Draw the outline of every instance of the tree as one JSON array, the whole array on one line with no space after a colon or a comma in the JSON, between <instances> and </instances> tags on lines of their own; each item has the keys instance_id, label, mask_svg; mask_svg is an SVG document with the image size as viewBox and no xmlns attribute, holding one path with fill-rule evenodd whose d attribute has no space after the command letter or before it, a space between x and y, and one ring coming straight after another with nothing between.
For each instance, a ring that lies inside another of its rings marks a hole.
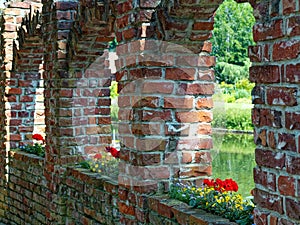
<instances>
[{"instance_id":1,"label":"tree","mask_svg":"<svg viewBox=\"0 0 300 225\"><path fill-rule=\"evenodd\" d=\"M225 0L223 4L219 8L216 13L213 34L211 41L213 46L212 55L217 57L216 75L217 81L221 82L222 81L233 83L240 79L246 78L245 75L248 76L248 71L250 64L248 57L248 46L254 45L252 33L252 28L255 22L253 14L253 9L249 3L238 4L233 0ZM228 70L231 74L227 75Z\"/></svg>"}]
</instances>

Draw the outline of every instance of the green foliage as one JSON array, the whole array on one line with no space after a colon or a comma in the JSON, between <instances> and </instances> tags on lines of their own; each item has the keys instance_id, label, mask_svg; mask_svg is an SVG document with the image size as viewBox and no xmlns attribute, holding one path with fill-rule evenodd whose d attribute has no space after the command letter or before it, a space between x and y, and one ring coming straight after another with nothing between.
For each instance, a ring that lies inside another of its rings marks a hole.
<instances>
[{"instance_id":1,"label":"green foliage","mask_svg":"<svg viewBox=\"0 0 300 225\"><path fill-rule=\"evenodd\" d=\"M118 93L118 83L116 81L112 81L110 88L110 96L112 100L111 107L110 105L111 111L111 119L114 121L118 121L118 114L119 108L117 103L117 99L119 94Z\"/></svg>"},{"instance_id":2,"label":"green foliage","mask_svg":"<svg viewBox=\"0 0 300 225\"><path fill-rule=\"evenodd\" d=\"M35 145L28 145L22 146L21 145L20 150L28 153L37 155L41 157L44 157L45 155L45 147L42 145L38 143L33 144Z\"/></svg>"},{"instance_id":3,"label":"green foliage","mask_svg":"<svg viewBox=\"0 0 300 225\"><path fill-rule=\"evenodd\" d=\"M230 84L223 82L222 82L218 85L217 86L217 91L218 89L216 96L214 96L214 99L218 101L224 101L228 103L240 102L241 103L250 103L251 101L251 91L253 88L255 84L254 83L250 83L248 79L241 79L243 80L239 80L234 84Z\"/></svg>"},{"instance_id":4,"label":"green foliage","mask_svg":"<svg viewBox=\"0 0 300 225\"><path fill-rule=\"evenodd\" d=\"M225 0L218 9L216 13L213 34L211 40L213 46L212 55L217 56L217 63L215 68L217 81L220 82L224 81L233 84L240 79L247 78L250 64L248 57L248 46L255 44L252 35L252 28L255 22L255 19L253 15L253 9L249 3L238 4L233 0Z\"/></svg>"},{"instance_id":5,"label":"green foliage","mask_svg":"<svg viewBox=\"0 0 300 225\"><path fill-rule=\"evenodd\" d=\"M118 105L114 104L113 103L110 107L111 109L111 113L110 113L112 121L118 121L118 115L119 109Z\"/></svg>"},{"instance_id":6,"label":"green foliage","mask_svg":"<svg viewBox=\"0 0 300 225\"><path fill-rule=\"evenodd\" d=\"M119 94L118 93L118 83L116 81L112 81L110 88L110 96L112 99L116 99L117 98Z\"/></svg>"},{"instance_id":7,"label":"green foliage","mask_svg":"<svg viewBox=\"0 0 300 225\"><path fill-rule=\"evenodd\" d=\"M111 52L115 52L116 48L118 44L118 43L116 39L116 37L113 41L109 42L109 51Z\"/></svg>"},{"instance_id":8,"label":"green foliage","mask_svg":"<svg viewBox=\"0 0 300 225\"><path fill-rule=\"evenodd\" d=\"M212 122L212 126L215 128L225 128L231 130L253 131L253 126L251 118L251 108L249 107L242 107L249 104L240 104L228 103L223 107L217 107L217 104L216 106L213 110L213 112L214 118Z\"/></svg>"},{"instance_id":9,"label":"green foliage","mask_svg":"<svg viewBox=\"0 0 300 225\"><path fill-rule=\"evenodd\" d=\"M247 79L249 76L249 68L251 64L249 60L250 59L245 59L244 64L245 65L239 65L233 64L226 62L220 62L218 61L214 69L215 69L216 79L218 83L225 82L231 84L233 84L237 82L241 79Z\"/></svg>"},{"instance_id":10,"label":"green foliage","mask_svg":"<svg viewBox=\"0 0 300 225\"><path fill-rule=\"evenodd\" d=\"M213 46L213 55L218 56L218 61L223 62L227 62L233 64L240 65L244 65L244 61L248 58L247 47L254 44L252 34L252 28L255 22L255 19L253 15L253 9L249 3L239 4L232 0L225 0L220 6L216 12L215 21L212 39L211 39Z\"/></svg>"}]
</instances>

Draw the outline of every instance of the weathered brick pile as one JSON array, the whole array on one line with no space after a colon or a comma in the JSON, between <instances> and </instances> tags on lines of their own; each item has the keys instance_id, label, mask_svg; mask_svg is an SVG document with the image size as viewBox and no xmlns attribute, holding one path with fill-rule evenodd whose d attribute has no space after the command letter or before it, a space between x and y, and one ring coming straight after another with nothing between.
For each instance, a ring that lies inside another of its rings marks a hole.
<instances>
[{"instance_id":1,"label":"weathered brick pile","mask_svg":"<svg viewBox=\"0 0 300 225\"><path fill-rule=\"evenodd\" d=\"M214 74L212 68L216 60L210 54L212 46L208 41L212 31L214 13L222 1L168 1L164 0L72 1L45 1L8 2L1 21L0 133L0 222L13 224L231 224L218 217L192 210L183 204L169 199L165 196L151 196L166 192L172 180L178 178L198 184L212 173L210 151L212 147L211 128L214 86ZM252 3L256 20L253 32L257 45L249 47L249 56L253 64L250 70L250 80L256 83L252 93L254 106L252 117L255 128L256 158L254 199L257 205L254 215L256 224L300 224L299 183L300 138L299 89L299 3L295 0L248 0L239 0ZM118 80L119 98L119 129L121 146L118 182L99 177L75 166L83 154L98 152L111 143L110 84L113 79ZM22 153L6 152L32 142L31 137L34 132L46 134L46 154L45 159ZM116 67L116 75L110 72L108 45L115 37L118 41Z\"/></svg>"}]
</instances>

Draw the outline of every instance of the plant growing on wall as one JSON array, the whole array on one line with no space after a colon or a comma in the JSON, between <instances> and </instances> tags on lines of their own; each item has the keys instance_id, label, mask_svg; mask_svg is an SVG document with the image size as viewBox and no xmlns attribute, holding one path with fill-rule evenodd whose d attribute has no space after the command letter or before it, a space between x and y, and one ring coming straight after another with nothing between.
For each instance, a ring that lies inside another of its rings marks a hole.
<instances>
[{"instance_id":1,"label":"plant growing on wall","mask_svg":"<svg viewBox=\"0 0 300 225\"><path fill-rule=\"evenodd\" d=\"M86 160L82 161L80 164L81 167L87 169L91 170L93 172L98 173L102 175L106 175L112 177L117 177L118 175L119 154L120 154L118 150L116 148L112 147L108 146L110 147L106 147L106 152L98 153L91 155L87 156Z\"/></svg>"},{"instance_id":2,"label":"plant growing on wall","mask_svg":"<svg viewBox=\"0 0 300 225\"><path fill-rule=\"evenodd\" d=\"M236 182L232 179L228 179L222 180L218 178L215 180L204 179L202 187L198 187L191 185L179 183L172 185L169 194L171 198L174 198L184 202L195 208L199 208L211 213L222 216L241 225L253 225L253 219L252 212L253 214L254 205L251 201L243 199L241 195L233 192L238 192L238 186Z\"/></svg>"},{"instance_id":3,"label":"plant growing on wall","mask_svg":"<svg viewBox=\"0 0 300 225\"><path fill-rule=\"evenodd\" d=\"M35 134L31 137L34 139L35 143L32 145L28 145L20 146L20 150L28 153L37 155L41 157L44 157L45 155L45 140L43 136L39 134Z\"/></svg>"}]
</instances>

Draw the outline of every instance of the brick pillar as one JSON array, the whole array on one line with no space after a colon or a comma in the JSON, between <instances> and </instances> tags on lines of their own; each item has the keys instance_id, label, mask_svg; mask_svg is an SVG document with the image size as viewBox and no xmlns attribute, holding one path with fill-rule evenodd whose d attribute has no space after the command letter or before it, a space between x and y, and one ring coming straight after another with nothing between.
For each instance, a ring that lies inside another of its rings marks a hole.
<instances>
[{"instance_id":1,"label":"brick pillar","mask_svg":"<svg viewBox=\"0 0 300 225\"><path fill-rule=\"evenodd\" d=\"M133 220L147 221L147 211L139 201L143 202L143 195L167 190L171 181L175 179L186 181L196 182L211 175L211 165L210 150L212 146L211 132L212 108L212 95L214 91L214 79L213 72L210 68L215 64L215 58L208 55L212 46L206 41L213 27L211 18L214 10L206 19L198 19L194 13L196 20L185 17L185 12L191 9L185 6L176 8L172 12L168 12L167 8L159 7L156 1L141 1L139 6L130 1L117 3L118 14L116 21L117 30L116 35L120 44L117 48L118 60L118 71L116 76L119 84L119 132L121 143L119 185L119 192L121 200L119 205L122 216L121 222L125 224L129 223ZM125 196L134 196L136 202L126 201ZM138 12L139 18L135 21L127 20ZM170 18L173 12L176 19ZM187 33L192 37L186 38ZM162 39L167 41L161 41L156 39ZM137 202L137 207L133 206Z\"/></svg>"},{"instance_id":2,"label":"brick pillar","mask_svg":"<svg viewBox=\"0 0 300 225\"><path fill-rule=\"evenodd\" d=\"M300 67L298 54L300 49L300 43L298 39L300 34L298 26L299 16L295 16L299 11L299 5L294 1L289 1L267 2L263 1L254 7L257 22L253 29L254 35L254 39L258 45L249 48L249 55L253 64L250 70L250 80L256 83L252 93L254 106L252 117L255 126L256 160L257 165L254 171L254 177L256 185L254 192L254 199L256 204L255 215L255 224L300 224L299 179L300 169L299 164L300 160L299 135L300 128L299 99L299 90L300 86L299 77L299 71Z\"/></svg>"},{"instance_id":3,"label":"brick pillar","mask_svg":"<svg viewBox=\"0 0 300 225\"><path fill-rule=\"evenodd\" d=\"M105 62L108 55L104 51L108 46L108 42L114 38L111 32L106 10L107 6L95 1L58 1L54 2L44 1L43 10L43 19L45 23L43 40L45 45L45 90L46 124L46 157L45 176L49 182L48 186L54 198L58 196L60 200L56 212L59 217L51 216L50 221L57 223L64 223L62 219L65 215L65 199L59 188L64 178L64 165L82 160L82 154L96 152L111 142L110 127L110 109L109 88L111 80L111 75L107 70L108 66Z\"/></svg>"},{"instance_id":4,"label":"brick pillar","mask_svg":"<svg viewBox=\"0 0 300 225\"><path fill-rule=\"evenodd\" d=\"M5 74L3 70L1 70L0 73L0 127L0 222L5 222L7 206L7 202L6 195L7 197L6 188L6 183L7 185L6 176L7 172L6 171L6 163L7 165L6 159L7 159L6 155L5 140L6 130L5 123L6 125L5 106ZM4 21L0 19L0 64L3 65L4 48L3 31L3 25Z\"/></svg>"}]
</instances>

